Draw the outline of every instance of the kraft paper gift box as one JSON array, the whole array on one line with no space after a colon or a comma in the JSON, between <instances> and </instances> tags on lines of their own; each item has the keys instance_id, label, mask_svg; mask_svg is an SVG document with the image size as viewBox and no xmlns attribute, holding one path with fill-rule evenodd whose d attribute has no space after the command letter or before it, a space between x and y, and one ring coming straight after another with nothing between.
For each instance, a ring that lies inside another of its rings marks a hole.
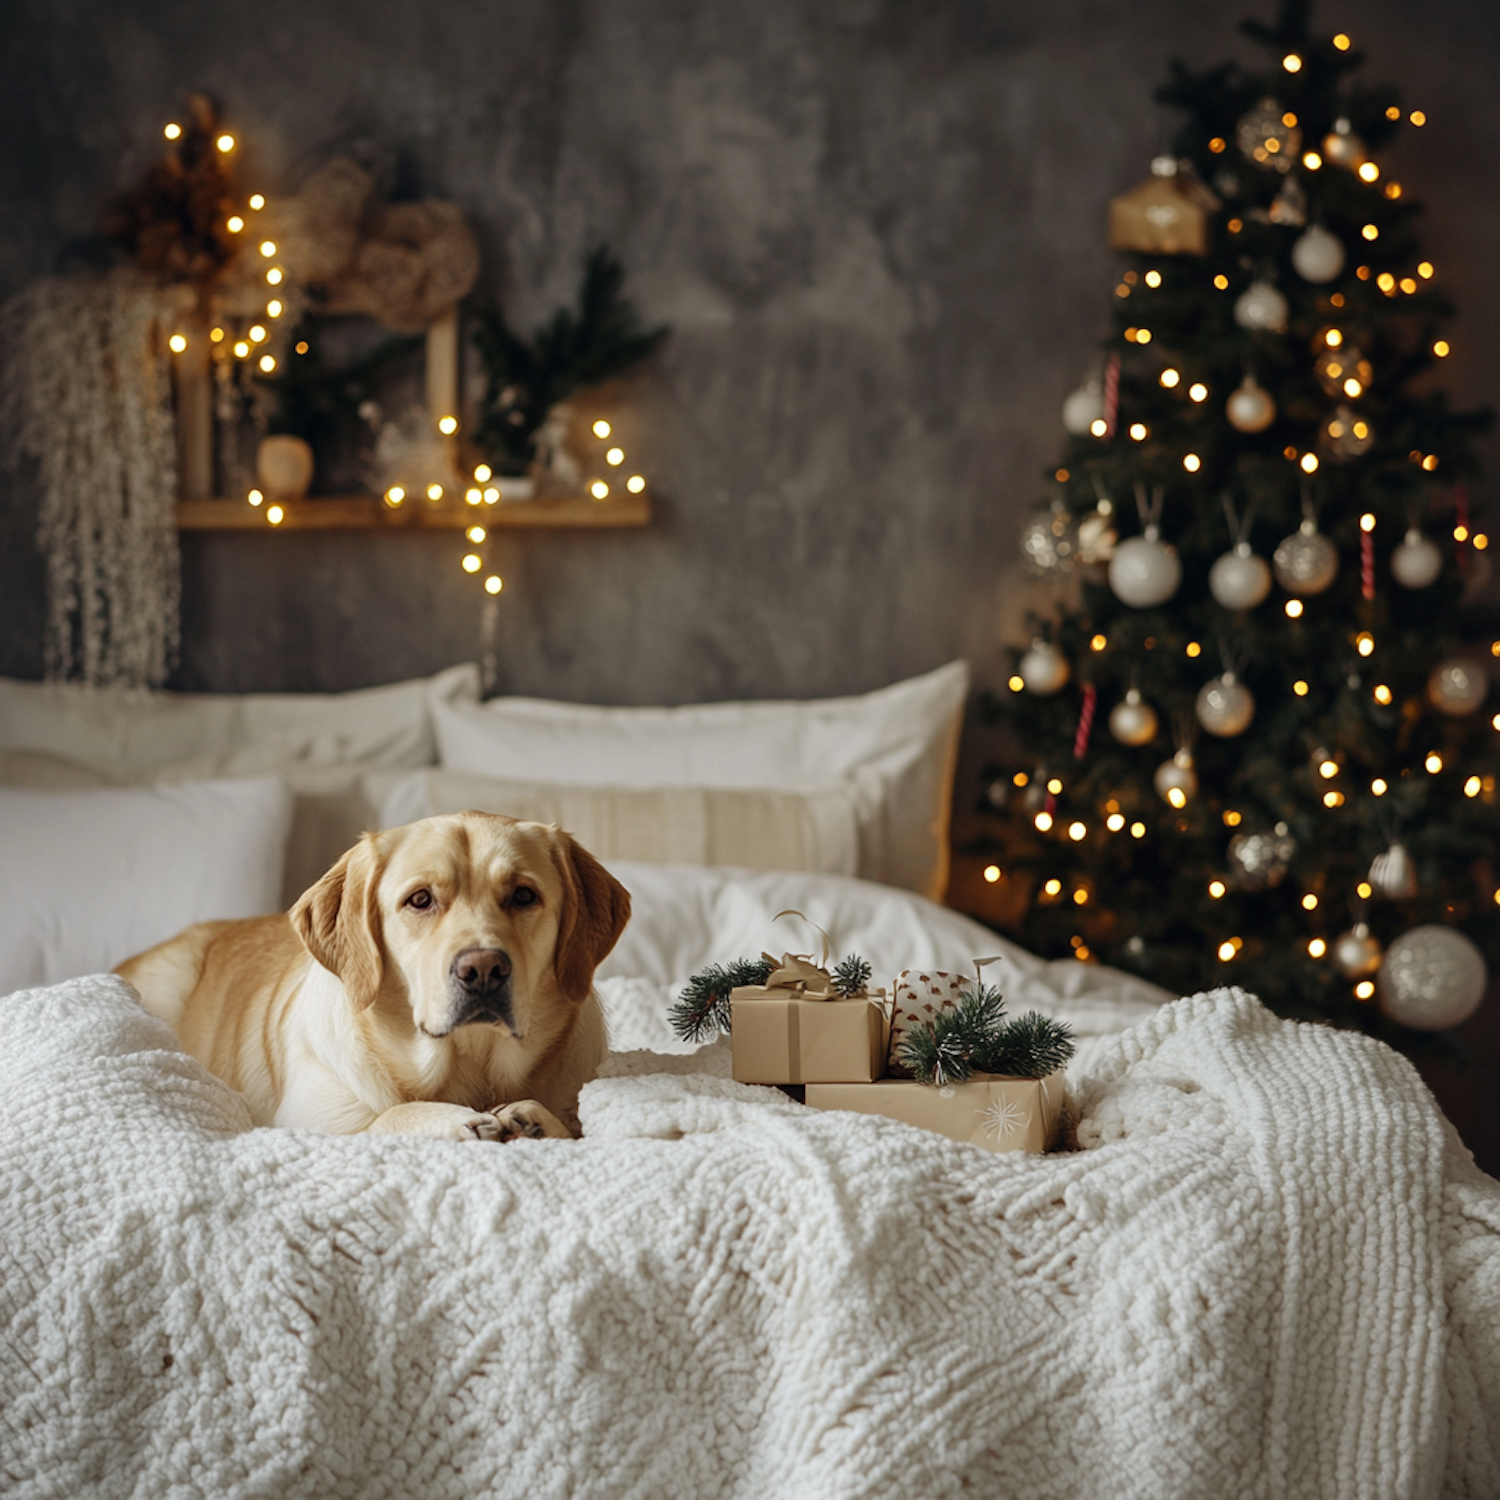
<instances>
[{"instance_id":1,"label":"kraft paper gift box","mask_svg":"<svg viewBox=\"0 0 1500 1500\"><path fill-rule=\"evenodd\" d=\"M1062 1069L1040 1080L977 1074L967 1081L935 1088L912 1080L886 1079L870 1083L809 1083L804 1094L808 1107L850 1110L899 1120L993 1152L1043 1152L1055 1142L1059 1130L1064 1093Z\"/></svg>"},{"instance_id":2,"label":"kraft paper gift box","mask_svg":"<svg viewBox=\"0 0 1500 1500\"><path fill-rule=\"evenodd\" d=\"M731 1043L733 1076L738 1082L789 1085L823 1082L869 1083L884 1076L888 1040L888 1022L882 989L854 999L808 997L794 989L747 986L731 990Z\"/></svg>"}]
</instances>

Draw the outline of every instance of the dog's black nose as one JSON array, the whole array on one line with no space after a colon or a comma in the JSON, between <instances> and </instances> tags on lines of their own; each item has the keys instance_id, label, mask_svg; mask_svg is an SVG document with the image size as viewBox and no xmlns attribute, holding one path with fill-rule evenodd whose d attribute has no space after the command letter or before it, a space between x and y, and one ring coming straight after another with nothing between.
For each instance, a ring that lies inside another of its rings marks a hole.
<instances>
[{"instance_id":1,"label":"dog's black nose","mask_svg":"<svg viewBox=\"0 0 1500 1500\"><path fill-rule=\"evenodd\" d=\"M505 988L511 973L511 960L505 952L495 949L472 948L456 955L451 967L451 976L461 994L468 1000L482 1000L497 996Z\"/></svg>"}]
</instances>

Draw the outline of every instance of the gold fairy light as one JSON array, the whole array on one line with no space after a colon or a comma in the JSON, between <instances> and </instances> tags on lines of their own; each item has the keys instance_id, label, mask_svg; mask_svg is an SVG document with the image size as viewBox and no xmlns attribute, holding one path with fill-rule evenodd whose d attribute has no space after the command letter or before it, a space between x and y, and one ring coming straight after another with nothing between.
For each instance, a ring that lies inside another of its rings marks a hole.
<instances>
[{"instance_id":1,"label":"gold fairy light","mask_svg":"<svg viewBox=\"0 0 1500 1500\"><path fill-rule=\"evenodd\" d=\"M166 139L170 141L174 141L180 138L183 132L181 125L175 122L169 122L163 128L163 133Z\"/></svg>"},{"instance_id":2,"label":"gold fairy light","mask_svg":"<svg viewBox=\"0 0 1500 1500\"><path fill-rule=\"evenodd\" d=\"M608 438L611 433L611 426L609 422L603 419L598 419L592 425L592 430L595 436L602 440Z\"/></svg>"},{"instance_id":3,"label":"gold fairy light","mask_svg":"<svg viewBox=\"0 0 1500 1500\"><path fill-rule=\"evenodd\" d=\"M1002 877L1002 873L1000 869L997 865L992 864L985 867L983 873L983 877L986 883L993 884L998 883Z\"/></svg>"},{"instance_id":4,"label":"gold fairy light","mask_svg":"<svg viewBox=\"0 0 1500 1500\"><path fill-rule=\"evenodd\" d=\"M477 554L471 553L464 556L462 560L462 566L464 570L469 573L477 572L482 567L482 560Z\"/></svg>"},{"instance_id":5,"label":"gold fairy light","mask_svg":"<svg viewBox=\"0 0 1500 1500\"><path fill-rule=\"evenodd\" d=\"M1307 950L1310 956L1315 959L1320 959L1326 954L1327 948L1326 940L1319 938L1314 938L1308 942Z\"/></svg>"},{"instance_id":6,"label":"gold fairy light","mask_svg":"<svg viewBox=\"0 0 1500 1500\"><path fill-rule=\"evenodd\" d=\"M503 581L501 577L497 575L491 575L485 579L484 585L486 592L493 596L499 594L503 587Z\"/></svg>"},{"instance_id":7,"label":"gold fairy light","mask_svg":"<svg viewBox=\"0 0 1500 1500\"><path fill-rule=\"evenodd\" d=\"M626 482L626 490L633 494L639 494L646 488L646 482L643 476L639 475L632 475Z\"/></svg>"},{"instance_id":8,"label":"gold fairy light","mask_svg":"<svg viewBox=\"0 0 1500 1500\"><path fill-rule=\"evenodd\" d=\"M216 140L215 144L220 153L227 154L234 150L236 143L235 137L231 134L226 132L219 135Z\"/></svg>"}]
</instances>

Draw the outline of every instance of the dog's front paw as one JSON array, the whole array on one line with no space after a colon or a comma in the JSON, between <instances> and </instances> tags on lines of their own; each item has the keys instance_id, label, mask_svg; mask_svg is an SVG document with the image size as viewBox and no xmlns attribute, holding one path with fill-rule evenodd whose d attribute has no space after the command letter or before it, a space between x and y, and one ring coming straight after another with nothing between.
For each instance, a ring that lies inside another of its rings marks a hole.
<instances>
[{"instance_id":1,"label":"dog's front paw","mask_svg":"<svg viewBox=\"0 0 1500 1500\"><path fill-rule=\"evenodd\" d=\"M572 1139L572 1133L557 1117L535 1100L526 1100L502 1106L492 1106L492 1114L499 1126L500 1134L484 1138L508 1141L520 1138L538 1139L545 1138Z\"/></svg>"},{"instance_id":2,"label":"dog's front paw","mask_svg":"<svg viewBox=\"0 0 1500 1500\"><path fill-rule=\"evenodd\" d=\"M472 1110L464 1106L433 1102L420 1102L396 1106L384 1112L368 1128L368 1133L414 1135L438 1139L464 1141L502 1141L510 1138L495 1113Z\"/></svg>"}]
</instances>

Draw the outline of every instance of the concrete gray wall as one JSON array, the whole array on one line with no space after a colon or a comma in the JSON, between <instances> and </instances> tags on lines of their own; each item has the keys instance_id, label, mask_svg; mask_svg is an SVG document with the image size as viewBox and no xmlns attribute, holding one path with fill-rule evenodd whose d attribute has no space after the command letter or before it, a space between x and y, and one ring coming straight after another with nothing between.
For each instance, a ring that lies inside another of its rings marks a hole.
<instances>
[{"instance_id":1,"label":"concrete gray wall","mask_svg":"<svg viewBox=\"0 0 1500 1500\"><path fill-rule=\"evenodd\" d=\"M1140 180L1170 125L1149 99L1172 52L1200 66L1240 51L1237 6L1181 0L1006 2L999 0L429 0L7 0L0 21L0 297L49 270L66 239L95 229L102 203L148 163L185 87L214 91L245 144L242 178L282 192L351 138L401 152L423 193L459 201L483 238L486 283L523 328L572 296L583 251L601 237L617 248L644 316L673 325L671 342L634 389L632 451L652 478L659 518L644 532L507 534L498 639L500 689L610 703L857 692L963 654L992 682L1026 596L1015 575L1015 537L1062 440L1058 412L1105 324L1112 274L1103 228L1107 198ZM428 672L478 653L480 595L455 566L453 537L288 534L185 537L183 658L173 686L211 690L342 689ZM1462 310L1449 377L1460 402L1495 401L1500 291L1497 287L1500 9L1492 0L1346 0L1324 16L1370 50L1367 76L1392 80L1432 121L1390 164L1429 208L1426 243ZM39 676L42 599L32 488L0 473L0 673Z\"/></svg>"}]
</instances>

